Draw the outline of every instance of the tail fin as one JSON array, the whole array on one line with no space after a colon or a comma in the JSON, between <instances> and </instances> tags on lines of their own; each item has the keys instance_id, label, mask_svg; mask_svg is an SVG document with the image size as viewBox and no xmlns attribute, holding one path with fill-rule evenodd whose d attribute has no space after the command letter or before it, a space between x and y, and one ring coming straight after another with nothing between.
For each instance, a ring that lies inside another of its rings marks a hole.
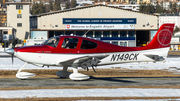
<instances>
[{"instance_id":1,"label":"tail fin","mask_svg":"<svg viewBox=\"0 0 180 101\"><path fill-rule=\"evenodd\" d=\"M161 26L152 40L147 46L149 49L162 48L166 47L170 47L170 42L172 37L174 26L174 24L170 23L165 24L161 25Z\"/></svg>"}]
</instances>

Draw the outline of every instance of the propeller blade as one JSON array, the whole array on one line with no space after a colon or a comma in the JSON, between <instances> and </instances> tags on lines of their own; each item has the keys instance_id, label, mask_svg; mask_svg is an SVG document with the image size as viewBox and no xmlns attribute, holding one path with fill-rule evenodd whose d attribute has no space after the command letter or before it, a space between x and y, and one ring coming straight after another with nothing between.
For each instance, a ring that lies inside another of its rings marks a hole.
<instances>
[{"instance_id":1,"label":"propeller blade","mask_svg":"<svg viewBox=\"0 0 180 101\"><path fill-rule=\"evenodd\" d=\"M12 45L12 49L14 49L16 44L16 41L14 33L12 34L13 36Z\"/></svg>"},{"instance_id":2,"label":"propeller blade","mask_svg":"<svg viewBox=\"0 0 180 101\"><path fill-rule=\"evenodd\" d=\"M94 66L92 66L93 69L95 73L97 73L94 68Z\"/></svg>"},{"instance_id":3,"label":"propeller blade","mask_svg":"<svg viewBox=\"0 0 180 101\"><path fill-rule=\"evenodd\" d=\"M12 66L14 62L14 57L13 59L14 55L13 53L12 56Z\"/></svg>"}]
</instances>

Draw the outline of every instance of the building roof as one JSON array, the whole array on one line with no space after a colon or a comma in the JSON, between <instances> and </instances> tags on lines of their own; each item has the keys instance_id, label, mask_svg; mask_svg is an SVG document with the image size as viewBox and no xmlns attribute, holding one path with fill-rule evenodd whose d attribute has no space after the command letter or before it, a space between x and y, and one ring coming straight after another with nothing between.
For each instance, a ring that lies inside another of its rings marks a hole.
<instances>
[{"instance_id":1,"label":"building roof","mask_svg":"<svg viewBox=\"0 0 180 101\"><path fill-rule=\"evenodd\" d=\"M73 8L64 10L60 10L51 12L45 13L40 14L31 16L32 17L39 17L49 15L58 13L62 13L76 10L84 9L98 6L102 6L111 8L123 10L131 12L136 12L137 13L149 15L154 16L158 16L156 15L147 13L143 13L135 11L124 9L116 7L106 5L98 4L97 5L83 6L84 7Z\"/></svg>"},{"instance_id":2,"label":"building roof","mask_svg":"<svg viewBox=\"0 0 180 101\"><path fill-rule=\"evenodd\" d=\"M179 16L179 14L160 14L160 16Z\"/></svg>"},{"instance_id":3,"label":"building roof","mask_svg":"<svg viewBox=\"0 0 180 101\"><path fill-rule=\"evenodd\" d=\"M31 4L31 2L6 2L7 5L12 4L20 4L27 5Z\"/></svg>"}]
</instances>

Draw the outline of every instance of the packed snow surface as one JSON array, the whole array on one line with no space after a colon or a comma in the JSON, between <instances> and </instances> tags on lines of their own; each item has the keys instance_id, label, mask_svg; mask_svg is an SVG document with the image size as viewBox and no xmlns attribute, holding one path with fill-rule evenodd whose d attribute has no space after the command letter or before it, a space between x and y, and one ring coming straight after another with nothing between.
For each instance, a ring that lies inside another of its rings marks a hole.
<instances>
[{"instance_id":1,"label":"packed snow surface","mask_svg":"<svg viewBox=\"0 0 180 101\"><path fill-rule=\"evenodd\" d=\"M149 89L131 88L120 88L116 89L45 89L27 90L7 90L9 91L0 90L0 98L19 98L34 97L38 98L49 97L179 97L180 95L180 89Z\"/></svg>"}]
</instances>

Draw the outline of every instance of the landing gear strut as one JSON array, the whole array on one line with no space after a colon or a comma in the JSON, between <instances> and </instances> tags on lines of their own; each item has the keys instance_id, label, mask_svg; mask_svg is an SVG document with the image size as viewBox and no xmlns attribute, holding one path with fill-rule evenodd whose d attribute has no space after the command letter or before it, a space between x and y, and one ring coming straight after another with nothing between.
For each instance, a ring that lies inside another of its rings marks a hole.
<instances>
[{"instance_id":1,"label":"landing gear strut","mask_svg":"<svg viewBox=\"0 0 180 101\"><path fill-rule=\"evenodd\" d=\"M68 72L67 69L69 67L66 66L62 68L64 69L62 71L58 71L56 74L58 77L63 78L69 78L69 76L71 73L72 72Z\"/></svg>"},{"instance_id":2,"label":"landing gear strut","mask_svg":"<svg viewBox=\"0 0 180 101\"><path fill-rule=\"evenodd\" d=\"M16 77L20 79L26 79L32 77L36 76L35 75L34 73L25 72L21 72L23 68L28 64L26 62L18 71L16 74Z\"/></svg>"}]
</instances>

